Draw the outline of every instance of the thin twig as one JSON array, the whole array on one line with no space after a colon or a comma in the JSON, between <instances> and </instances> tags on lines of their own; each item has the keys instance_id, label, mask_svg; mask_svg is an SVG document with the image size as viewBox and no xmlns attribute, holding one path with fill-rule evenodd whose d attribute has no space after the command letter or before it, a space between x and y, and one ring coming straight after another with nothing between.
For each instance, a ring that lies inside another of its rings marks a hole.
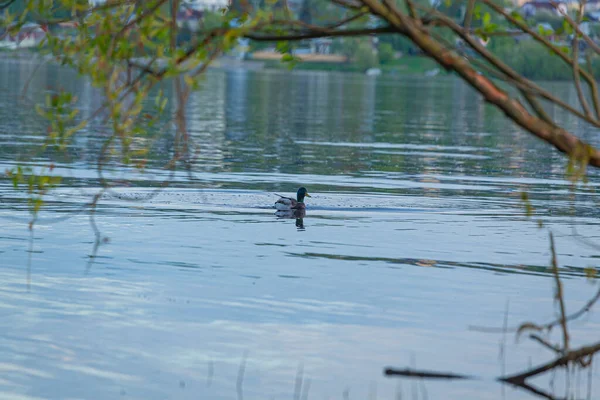
<instances>
[{"instance_id":1,"label":"thin twig","mask_svg":"<svg viewBox=\"0 0 600 400\"><path fill-rule=\"evenodd\" d=\"M554 96L518 73L488 50L475 38L468 33L468 30L463 28L451 19L436 10L432 10L431 14L435 15L437 20L441 23L445 25L458 35L475 51L492 65L504 74L511 80L520 84L520 90L527 101L539 117L548 123L555 126L556 124L546 112L540 103L533 96L532 91L540 93L547 99L555 99ZM562 103L574 111L578 111L564 103ZM600 122L596 121L598 124L600 127Z\"/></svg>"},{"instance_id":2,"label":"thin twig","mask_svg":"<svg viewBox=\"0 0 600 400\"><path fill-rule=\"evenodd\" d=\"M419 25L421 24L420 18L415 6L415 3L411 0L405 0L407 8L408 8L410 17Z\"/></svg>"},{"instance_id":3,"label":"thin twig","mask_svg":"<svg viewBox=\"0 0 600 400\"><path fill-rule=\"evenodd\" d=\"M95 238L94 245L87 264L85 270L85 275L88 274L95 260L100 246L102 241L101 232L97 225L95 218L98 203L103 194L106 189L102 189L101 191L95 194L91 203L90 204L89 219L90 217L90 224L94 232Z\"/></svg>"},{"instance_id":4,"label":"thin twig","mask_svg":"<svg viewBox=\"0 0 600 400\"><path fill-rule=\"evenodd\" d=\"M500 6L496 4L491 0L480 0L483 2L495 11L502 15L510 22L528 34L537 41L542 44L565 62L567 65L572 66L573 60L547 39L529 27L524 21L517 19L511 15ZM597 118L600 118L600 102L597 84L593 76L586 71L580 69L580 72L590 87L591 91Z\"/></svg>"},{"instance_id":5,"label":"thin twig","mask_svg":"<svg viewBox=\"0 0 600 400\"><path fill-rule=\"evenodd\" d=\"M439 372L418 370L406 368L407 369L396 369L389 367L384 370L384 375L387 376L415 377L421 378L436 379L446 379L450 380L455 379L473 379L473 377L466 375L451 373L445 373Z\"/></svg>"},{"instance_id":6,"label":"thin twig","mask_svg":"<svg viewBox=\"0 0 600 400\"><path fill-rule=\"evenodd\" d=\"M237 380L236 384L237 400L243 400L243 383L245 372L246 363L247 355L247 351L245 351L241 361L240 364L238 372Z\"/></svg>"},{"instance_id":7,"label":"thin twig","mask_svg":"<svg viewBox=\"0 0 600 400\"><path fill-rule=\"evenodd\" d=\"M32 72L31 72L22 89L20 99L23 100L26 96L29 87L36 74L40 67L46 63L47 61L43 59L36 65L36 66Z\"/></svg>"},{"instance_id":8,"label":"thin twig","mask_svg":"<svg viewBox=\"0 0 600 400\"><path fill-rule=\"evenodd\" d=\"M29 242L28 257L27 261L26 278L26 282L27 292L29 292L31 287L31 277L32 261L32 257L34 245L34 228L36 217L35 215L29 224L30 235Z\"/></svg>"},{"instance_id":9,"label":"thin twig","mask_svg":"<svg viewBox=\"0 0 600 400\"><path fill-rule=\"evenodd\" d=\"M468 0L468 2L466 8L464 19L463 26L466 31L469 31L471 25L471 21L474 7L476 0Z\"/></svg>"},{"instance_id":10,"label":"thin twig","mask_svg":"<svg viewBox=\"0 0 600 400\"><path fill-rule=\"evenodd\" d=\"M581 85L580 73L579 60L579 34L575 33L572 44L573 54L573 63L572 65L574 82L580 103L585 112L586 116L591 116L591 111L590 109ZM577 18L577 25L580 25L583 17L583 13L585 5L585 0L581 0L579 4L579 8Z\"/></svg>"},{"instance_id":11,"label":"thin twig","mask_svg":"<svg viewBox=\"0 0 600 400\"><path fill-rule=\"evenodd\" d=\"M358 10L362 9L363 6L360 1L348 0L330 0L331 2L346 8Z\"/></svg>"},{"instance_id":12,"label":"thin twig","mask_svg":"<svg viewBox=\"0 0 600 400\"><path fill-rule=\"evenodd\" d=\"M552 232L549 233L551 247L552 259L551 258L553 275L555 279L556 289L556 298L559 303L560 312L560 316L559 321L562 329L564 345L563 344L564 351L568 351L569 347L569 337L567 325L567 321L565 308L564 301L564 296L562 283L560 280L559 271L556 253L554 238Z\"/></svg>"},{"instance_id":13,"label":"thin twig","mask_svg":"<svg viewBox=\"0 0 600 400\"><path fill-rule=\"evenodd\" d=\"M568 12L566 13L561 11L561 14L569 24L586 42L596 53L600 54L600 47L597 43L581 30L580 26L569 16ZM558 3L553 0L549 0L549 3L553 5L559 11Z\"/></svg>"},{"instance_id":14,"label":"thin twig","mask_svg":"<svg viewBox=\"0 0 600 400\"><path fill-rule=\"evenodd\" d=\"M294 400L300 400L302 391L303 381L303 367L302 363L300 363L297 370L294 388Z\"/></svg>"},{"instance_id":15,"label":"thin twig","mask_svg":"<svg viewBox=\"0 0 600 400\"><path fill-rule=\"evenodd\" d=\"M560 354L564 354L563 350L557 346L550 343L544 339L539 336L534 334L529 334L529 338L537 342L543 346L551 350L555 353Z\"/></svg>"},{"instance_id":16,"label":"thin twig","mask_svg":"<svg viewBox=\"0 0 600 400\"><path fill-rule=\"evenodd\" d=\"M580 309L576 312L568 315L565 317L566 321L570 321L575 320L587 313L588 313L597 301L600 300L600 287L595 295ZM530 324L530 327L540 331L549 330L561 324L560 320L554 320L544 324ZM482 332L493 333L501 333L505 330L502 328L492 327L470 326L469 329ZM512 327L507 329L507 332L511 332L514 333L519 331L523 325L519 327Z\"/></svg>"},{"instance_id":17,"label":"thin twig","mask_svg":"<svg viewBox=\"0 0 600 400\"><path fill-rule=\"evenodd\" d=\"M314 38L329 37L345 37L381 34L397 32L396 28L386 27L381 27L379 28L367 28L355 29L333 30L305 31L292 31L291 33L281 34L264 34L252 32L242 35L246 38L258 41L294 41Z\"/></svg>"},{"instance_id":18,"label":"thin twig","mask_svg":"<svg viewBox=\"0 0 600 400\"><path fill-rule=\"evenodd\" d=\"M521 385L529 378L554 369L558 367L562 367L595 354L600 351L600 342L591 345L582 347L578 349L567 352L562 356L552 361L537 367L518 374L499 378L499 381L505 382L517 385Z\"/></svg>"}]
</instances>

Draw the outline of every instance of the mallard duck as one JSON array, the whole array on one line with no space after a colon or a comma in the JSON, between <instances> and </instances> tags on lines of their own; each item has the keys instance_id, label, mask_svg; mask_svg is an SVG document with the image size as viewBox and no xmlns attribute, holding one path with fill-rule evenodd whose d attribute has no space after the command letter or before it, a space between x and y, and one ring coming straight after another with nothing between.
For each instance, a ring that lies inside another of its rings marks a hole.
<instances>
[{"instance_id":1,"label":"mallard duck","mask_svg":"<svg viewBox=\"0 0 600 400\"><path fill-rule=\"evenodd\" d=\"M305 209L304 198L307 197L311 197L307 191L305 187L300 187L297 192L297 198L295 199L288 197L282 196L277 194L280 198L275 204L275 208L280 211L287 211L294 210Z\"/></svg>"}]
</instances>

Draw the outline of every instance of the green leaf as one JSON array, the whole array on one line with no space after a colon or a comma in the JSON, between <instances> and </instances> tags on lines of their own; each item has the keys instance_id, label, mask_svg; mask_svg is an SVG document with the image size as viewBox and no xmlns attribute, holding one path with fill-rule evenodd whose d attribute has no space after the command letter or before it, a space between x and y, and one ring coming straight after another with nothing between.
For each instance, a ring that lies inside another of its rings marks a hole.
<instances>
[{"instance_id":1,"label":"green leaf","mask_svg":"<svg viewBox=\"0 0 600 400\"><path fill-rule=\"evenodd\" d=\"M483 16L483 18L482 23L484 27L485 27L490 24L491 20L491 16L489 12L486 12Z\"/></svg>"},{"instance_id":2,"label":"green leaf","mask_svg":"<svg viewBox=\"0 0 600 400\"><path fill-rule=\"evenodd\" d=\"M36 214L38 213L43 204L43 200L39 197L34 199L33 208L33 213Z\"/></svg>"},{"instance_id":3,"label":"green leaf","mask_svg":"<svg viewBox=\"0 0 600 400\"><path fill-rule=\"evenodd\" d=\"M476 20L481 20L481 16L482 8L480 4L476 4L473 8L473 15L475 19Z\"/></svg>"},{"instance_id":4,"label":"green leaf","mask_svg":"<svg viewBox=\"0 0 600 400\"><path fill-rule=\"evenodd\" d=\"M484 31L487 33L492 33L497 31L499 27L498 25L494 23L490 23L484 27Z\"/></svg>"},{"instance_id":5,"label":"green leaf","mask_svg":"<svg viewBox=\"0 0 600 400\"><path fill-rule=\"evenodd\" d=\"M573 34L574 30L572 26L568 21L567 19L563 19L562 25L562 29L565 33L565 34L569 35Z\"/></svg>"},{"instance_id":6,"label":"green leaf","mask_svg":"<svg viewBox=\"0 0 600 400\"><path fill-rule=\"evenodd\" d=\"M276 51L283 54L284 53L288 53L291 51L291 47L288 41L278 41L276 44Z\"/></svg>"},{"instance_id":7,"label":"green leaf","mask_svg":"<svg viewBox=\"0 0 600 400\"><path fill-rule=\"evenodd\" d=\"M544 35L545 29L542 25L538 25L537 28L539 34Z\"/></svg>"},{"instance_id":8,"label":"green leaf","mask_svg":"<svg viewBox=\"0 0 600 400\"><path fill-rule=\"evenodd\" d=\"M525 21L522 15L517 11L512 11L510 15L516 20L520 22L525 22Z\"/></svg>"},{"instance_id":9,"label":"green leaf","mask_svg":"<svg viewBox=\"0 0 600 400\"><path fill-rule=\"evenodd\" d=\"M474 32L476 36L480 38L485 41L487 41L489 37L485 34L484 30L480 28L476 28Z\"/></svg>"},{"instance_id":10,"label":"green leaf","mask_svg":"<svg viewBox=\"0 0 600 400\"><path fill-rule=\"evenodd\" d=\"M186 75L183 76L183 78L188 87L193 87L195 82L194 83L194 79L191 76L186 74Z\"/></svg>"}]
</instances>

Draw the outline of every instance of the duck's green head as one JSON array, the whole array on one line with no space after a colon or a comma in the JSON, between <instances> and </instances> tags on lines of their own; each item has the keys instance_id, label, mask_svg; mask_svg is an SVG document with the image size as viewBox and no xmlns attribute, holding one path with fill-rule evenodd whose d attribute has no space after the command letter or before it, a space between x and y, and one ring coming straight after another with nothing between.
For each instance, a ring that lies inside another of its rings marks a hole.
<instances>
[{"instance_id":1,"label":"duck's green head","mask_svg":"<svg viewBox=\"0 0 600 400\"><path fill-rule=\"evenodd\" d=\"M303 202L305 197L311 197L308 193L306 188L302 187L301 186L298 190L297 195L297 201L299 202Z\"/></svg>"}]
</instances>

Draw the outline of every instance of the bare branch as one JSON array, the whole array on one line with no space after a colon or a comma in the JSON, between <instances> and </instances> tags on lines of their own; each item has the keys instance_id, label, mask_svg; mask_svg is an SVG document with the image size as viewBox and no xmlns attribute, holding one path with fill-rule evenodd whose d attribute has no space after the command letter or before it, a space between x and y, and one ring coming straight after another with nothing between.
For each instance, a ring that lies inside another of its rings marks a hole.
<instances>
[{"instance_id":1,"label":"bare branch","mask_svg":"<svg viewBox=\"0 0 600 400\"><path fill-rule=\"evenodd\" d=\"M560 316L559 321L562 328L563 334L563 339L564 343L563 347L565 351L569 349L569 336L567 326L566 312L565 310L563 288L560 279L557 259L554 238L552 233L550 232L549 236L550 238L550 243L552 258L551 260L552 266L553 275L555 279L556 289L556 298L559 303L560 311Z\"/></svg>"},{"instance_id":2,"label":"bare branch","mask_svg":"<svg viewBox=\"0 0 600 400\"><path fill-rule=\"evenodd\" d=\"M305 23L304 21L288 19L280 20L275 19L270 21L270 25L273 26L281 25L284 26L298 26L303 29L301 30L308 31L327 32L335 29L340 27L361 17L368 14L367 12L360 12L349 17L332 24L323 26Z\"/></svg>"},{"instance_id":3,"label":"bare branch","mask_svg":"<svg viewBox=\"0 0 600 400\"><path fill-rule=\"evenodd\" d=\"M444 24L458 35L474 50L492 65L502 72L510 79L524 87L520 87L521 92L538 116L545 121L554 126L557 125L545 111L540 103L534 97L529 89L533 89L538 93L543 93L543 97L550 100L554 97L551 94L532 82L523 77L489 51L475 38L468 34L468 30L461 27L451 19L434 9L431 13L435 14L440 23ZM595 121L600 127L600 121Z\"/></svg>"},{"instance_id":4,"label":"bare branch","mask_svg":"<svg viewBox=\"0 0 600 400\"><path fill-rule=\"evenodd\" d=\"M575 33L572 45L573 53L573 63L572 65L574 82L580 103L586 115L588 116L592 115L590 109L581 85L580 75L579 58L579 34ZM577 26L579 26L582 20L585 3L585 0L582 0L579 5L579 8L577 18Z\"/></svg>"},{"instance_id":5,"label":"bare branch","mask_svg":"<svg viewBox=\"0 0 600 400\"><path fill-rule=\"evenodd\" d=\"M368 11L363 11L355 14L349 17L334 24L328 26L329 29L335 29L354 21L361 18L362 17L368 15Z\"/></svg>"},{"instance_id":6,"label":"bare branch","mask_svg":"<svg viewBox=\"0 0 600 400\"><path fill-rule=\"evenodd\" d=\"M465 30L469 30L471 25L472 15L475 3L475 0L468 0L465 13L463 25Z\"/></svg>"},{"instance_id":7,"label":"bare branch","mask_svg":"<svg viewBox=\"0 0 600 400\"><path fill-rule=\"evenodd\" d=\"M363 6L360 1L356 0L330 0L334 3L346 8L358 10L362 10Z\"/></svg>"},{"instance_id":8,"label":"bare branch","mask_svg":"<svg viewBox=\"0 0 600 400\"><path fill-rule=\"evenodd\" d=\"M600 54L600 46L593 40L587 35L582 32L579 24L574 21L568 14L561 11L561 14L569 24L586 42L596 53ZM558 10L558 4L553 0L548 1Z\"/></svg>"},{"instance_id":9,"label":"bare branch","mask_svg":"<svg viewBox=\"0 0 600 400\"><path fill-rule=\"evenodd\" d=\"M408 37L428 55L446 69L455 71L470 85L484 96L485 100L495 105L507 114L513 121L539 138L551 144L560 151L575 157L583 159L591 165L600 167L600 151L575 136L569 132L529 113L521 103L499 88L489 79L477 72L468 61L453 52L447 51L439 42L432 39L428 32L418 29L410 19L401 13L387 0L385 6L374 0L363 0L365 4L369 6L373 12L385 19L399 32Z\"/></svg>"},{"instance_id":10,"label":"bare branch","mask_svg":"<svg viewBox=\"0 0 600 400\"><path fill-rule=\"evenodd\" d=\"M466 375L450 373L444 373L431 371L415 370L406 368L401 370L389 367L384 370L384 375L387 376L415 377L419 378L440 379L446 379L450 380L455 379L473 379L473 377Z\"/></svg>"},{"instance_id":11,"label":"bare branch","mask_svg":"<svg viewBox=\"0 0 600 400\"><path fill-rule=\"evenodd\" d=\"M283 4L284 13L286 17L286 18L291 19L291 14L288 3L288 0L282 0Z\"/></svg>"},{"instance_id":12,"label":"bare branch","mask_svg":"<svg viewBox=\"0 0 600 400\"><path fill-rule=\"evenodd\" d=\"M578 362L600 351L600 342L599 342L592 345L579 348L579 349L567 352L562 356L552 361L535 368L526 371L519 374L499 378L498 380L504 382L519 386L522 386L528 378L541 374L559 367L565 366L572 362Z\"/></svg>"},{"instance_id":13,"label":"bare branch","mask_svg":"<svg viewBox=\"0 0 600 400\"><path fill-rule=\"evenodd\" d=\"M7 8L11 5L17 1L15 0L7 0L7 1L1 4L0 5L0 10L3 10Z\"/></svg>"},{"instance_id":14,"label":"bare branch","mask_svg":"<svg viewBox=\"0 0 600 400\"><path fill-rule=\"evenodd\" d=\"M496 4L491 0L481 0L492 9L501 14L514 25L518 27L549 49L571 67L573 63L573 60L547 39L527 26L525 22L517 19L504 10L502 7ZM600 99L598 95L598 89L597 84L593 76L586 71L580 70L580 72L590 87L592 93L592 97L594 101L594 105L597 118L600 118Z\"/></svg>"},{"instance_id":15,"label":"bare branch","mask_svg":"<svg viewBox=\"0 0 600 400\"><path fill-rule=\"evenodd\" d=\"M580 309L576 312L568 315L565 318L566 321L570 321L575 320L587 313L588 313L598 300L600 300L600 287L595 295ZM529 324L538 328L540 328L536 330L549 330L561 324L561 320L555 320L545 324ZM470 329L485 332L494 333L494 332L498 333L503 332L503 328L491 328L471 326ZM520 328L518 327L514 327L507 330L509 332L518 332Z\"/></svg>"},{"instance_id":16,"label":"bare branch","mask_svg":"<svg viewBox=\"0 0 600 400\"><path fill-rule=\"evenodd\" d=\"M539 343L543 346L550 350L551 350L555 353L559 354L563 354L564 352L562 349L555 345L553 345L544 339L539 336L534 334L529 334L529 338Z\"/></svg>"},{"instance_id":17,"label":"bare branch","mask_svg":"<svg viewBox=\"0 0 600 400\"><path fill-rule=\"evenodd\" d=\"M169 0L157 0L155 5L149 9L141 13L138 17L133 19L128 23L123 26L115 35L113 38L113 45L117 39L121 37L124 33L132 27L138 24L143 20L148 17L152 15L164 5Z\"/></svg>"},{"instance_id":18,"label":"bare branch","mask_svg":"<svg viewBox=\"0 0 600 400\"><path fill-rule=\"evenodd\" d=\"M367 35L397 32L397 29L389 27L383 27L381 28L373 28L353 29L337 30L325 31L321 30L317 31L292 31L287 34L272 34L250 33L244 35L244 37L250 39L258 41L273 41L288 40L293 41L316 38L327 37L346 37Z\"/></svg>"},{"instance_id":19,"label":"bare branch","mask_svg":"<svg viewBox=\"0 0 600 400\"><path fill-rule=\"evenodd\" d=\"M419 16L416 10L415 3L411 0L405 0L407 7L409 11L410 16L419 26L420 22L421 24Z\"/></svg>"},{"instance_id":20,"label":"bare branch","mask_svg":"<svg viewBox=\"0 0 600 400\"><path fill-rule=\"evenodd\" d=\"M600 120L596 120L593 116L589 117L567 103L518 74L513 79L511 74L507 75L492 66L495 61L484 62L476 58L470 58L469 55L461 51L451 44L444 38L434 32L431 32L432 37L446 45L446 49L451 49L458 52L464 57L470 60L471 63L486 72L514 87L518 89L523 93L526 93L543 98L555 104L594 126L600 127ZM535 100L529 102L541 119L545 119L540 114L545 114L545 110L541 106L534 97L528 96L527 100ZM468 38L467 43L473 43L478 47L470 47L479 53L479 48L491 55L481 44L472 38ZM494 66L499 67L504 64L499 60L499 64ZM444 26L445 22L443 19L438 22ZM550 119L549 115L545 118ZM539 109L535 109L536 105Z\"/></svg>"}]
</instances>

